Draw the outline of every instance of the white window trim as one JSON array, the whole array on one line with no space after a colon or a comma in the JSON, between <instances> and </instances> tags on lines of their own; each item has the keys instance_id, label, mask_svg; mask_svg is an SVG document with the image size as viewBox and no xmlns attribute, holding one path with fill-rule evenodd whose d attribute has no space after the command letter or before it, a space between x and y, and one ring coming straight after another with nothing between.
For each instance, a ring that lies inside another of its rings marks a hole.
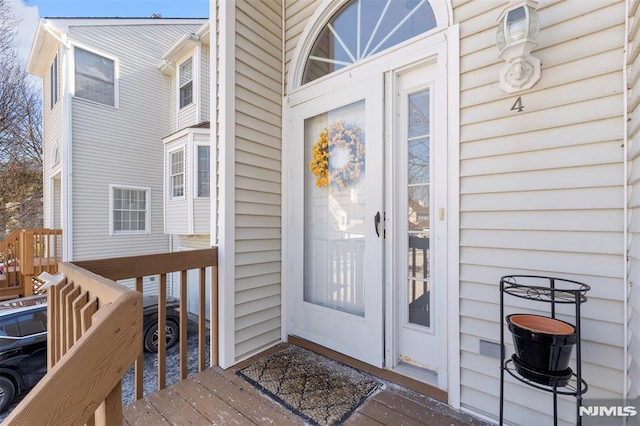
<instances>
[{"instance_id":1,"label":"white window trim","mask_svg":"<svg viewBox=\"0 0 640 426\"><path fill-rule=\"evenodd\" d=\"M180 61L177 63L176 70L176 101L177 111L182 111L198 103L198 99L199 65L198 54L194 51L186 56ZM180 66L190 59L192 59L191 67L192 65L192 101L184 106L180 107Z\"/></svg>"},{"instance_id":2,"label":"white window trim","mask_svg":"<svg viewBox=\"0 0 640 426\"><path fill-rule=\"evenodd\" d=\"M170 150L167 150L167 171L166 175L167 195L167 199L170 201L185 200L187 195L187 182L188 170L187 157L187 153L186 144L182 144L177 146ZM173 196L172 171L172 155L182 150L183 152L183 196Z\"/></svg>"},{"instance_id":3,"label":"white window trim","mask_svg":"<svg viewBox=\"0 0 640 426\"><path fill-rule=\"evenodd\" d=\"M211 198L212 181L211 176L211 164L210 165L209 170L210 174L209 179L209 196L199 196L199 188L200 184L199 177L199 147L206 147L212 150L210 144L202 143L195 144L194 155L194 166L193 170L194 180L194 198L207 199ZM209 153L209 161L211 162L211 151Z\"/></svg>"},{"instance_id":4,"label":"white window trim","mask_svg":"<svg viewBox=\"0 0 640 426\"><path fill-rule=\"evenodd\" d=\"M72 43L73 49L70 56L70 65L71 79L70 77L71 94L72 98L84 102L94 105L114 109L119 109L119 59L92 48L78 43ZM78 48L113 61L114 63L114 105L109 105L80 97L75 95L76 90L75 85L75 49Z\"/></svg>"},{"instance_id":5,"label":"white window trim","mask_svg":"<svg viewBox=\"0 0 640 426\"><path fill-rule=\"evenodd\" d=\"M151 234L151 187L145 187L128 185L110 184L109 187L109 236L120 235L136 235ZM146 199L146 205L145 230L130 231L132 230L124 231L114 230L114 189L136 190L145 191Z\"/></svg>"}]
</instances>

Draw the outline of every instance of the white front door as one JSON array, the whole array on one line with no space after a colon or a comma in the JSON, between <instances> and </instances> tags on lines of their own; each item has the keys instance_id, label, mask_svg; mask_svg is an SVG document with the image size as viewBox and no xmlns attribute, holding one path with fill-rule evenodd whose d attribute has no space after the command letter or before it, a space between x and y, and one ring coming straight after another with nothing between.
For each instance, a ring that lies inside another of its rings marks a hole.
<instances>
[{"instance_id":1,"label":"white front door","mask_svg":"<svg viewBox=\"0 0 640 426\"><path fill-rule=\"evenodd\" d=\"M375 77L334 87L322 95L295 106L291 109L294 160L295 164L291 193L300 195L292 203L292 225L293 232L292 275L294 279L291 308L291 333L376 366L383 366L384 342L384 304L383 300L384 278L384 198L383 73Z\"/></svg>"},{"instance_id":2,"label":"white front door","mask_svg":"<svg viewBox=\"0 0 640 426\"><path fill-rule=\"evenodd\" d=\"M380 69L375 77L323 81L306 91L304 99L291 106L291 163L288 193L292 196L288 227L291 288L289 333L306 339L373 365L385 367L446 389L447 385L447 162L446 69L435 60L407 63L396 69Z\"/></svg>"}]
</instances>

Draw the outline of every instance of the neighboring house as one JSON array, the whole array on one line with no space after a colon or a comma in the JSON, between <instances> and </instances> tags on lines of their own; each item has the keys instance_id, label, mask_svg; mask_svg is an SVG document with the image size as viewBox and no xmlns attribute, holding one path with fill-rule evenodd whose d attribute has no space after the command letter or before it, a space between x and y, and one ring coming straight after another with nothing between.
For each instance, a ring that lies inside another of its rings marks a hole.
<instances>
[{"instance_id":1,"label":"neighboring house","mask_svg":"<svg viewBox=\"0 0 640 426\"><path fill-rule=\"evenodd\" d=\"M436 0L304 0L211 1L209 79L204 72L203 36L209 44L209 27L182 29L149 56L148 85L136 84L141 93L135 108L148 114L128 123L100 119L109 133L97 141L153 134L158 152L144 151L148 169L164 174L164 232L171 235L173 251L215 244L219 247L219 360L224 369L294 336L431 385L445 392L451 406L492 420L498 417L500 380L499 359L480 353L481 341L500 341L499 279L509 273L555 276L584 282L592 287L582 311L582 370L590 398L635 398L640 390L639 294L632 284L640 281L640 248L635 238L640 227L636 135L639 128L639 0L541 1L537 6L540 28L532 54L541 61L540 80L530 88L504 93L500 81L504 63L496 46L497 23L508 1ZM162 181L134 182L124 161L131 156L131 141L121 152L100 144L69 146L71 138L62 136L62 184L45 174L45 203L56 204L55 190L64 196L104 165L105 173L60 209L45 207L50 225L75 223L66 257L97 257L105 246L122 256L125 249L153 252L169 246L158 217L158 245L135 247L134 236L111 237L106 221L94 221L109 208L103 200L109 183L162 189ZM510 379L506 381L505 418L510 424L551 424L552 402L550 395ZM57 39L73 47L76 29L57 31L42 24L31 55L30 71L45 77L45 93ZM101 117L106 107L96 104L75 119L75 105L88 106L66 85L67 108L60 112L78 132ZM325 172L317 157L325 130L355 142L336 146ZM559 397L560 424L575 423L575 398ZM125 55L115 37L101 37L100 51L109 60ZM529 311L548 314L548 307L510 300L505 312ZM188 103L189 84L200 86L194 107ZM54 138L46 141L45 158L52 158ZM63 168L68 156L74 156L73 174ZM124 75L121 70L117 93L125 94ZM161 197L154 199L153 215L162 211ZM45 104L45 134L51 130ZM126 50L135 58L145 57L133 48ZM155 34L148 47L165 39ZM84 153L88 166L74 161ZM159 129L156 117L168 118ZM207 174L206 146L210 154Z\"/></svg>"},{"instance_id":2,"label":"neighboring house","mask_svg":"<svg viewBox=\"0 0 640 426\"><path fill-rule=\"evenodd\" d=\"M43 78L44 164L44 226L63 230L63 259L68 261L164 252L170 251L170 238L164 231L164 197L163 138L177 130L180 124L174 111L179 91L171 85L173 80L159 71L158 66L162 56L181 37L191 37L207 21L202 19L76 19L58 18L42 20L39 25L28 63L28 71ZM200 82L194 82L193 89L200 87ZM168 67L172 58L162 62Z\"/></svg>"},{"instance_id":3,"label":"neighboring house","mask_svg":"<svg viewBox=\"0 0 640 426\"><path fill-rule=\"evenodd\" d=\"M210 132L209 119L210 115L209 62L209 24L206 23L192 33L184 34L162 54L160 62L157 67L164 74L170 77L170 86L171 100L170 105L171 129L163 136L164 153L164 232L170 236L170 251L182 251L209 247L216 243L211 241L211 169ZM191 271L189 276L191 297L189 299L190 310L197 313L197 271ZM178 273L169 278L172 285L179 282ZM177 285L173 285L170 290L177 295ZM206 302L208 313L209 297Z\"/></svg>"}]
</instances>

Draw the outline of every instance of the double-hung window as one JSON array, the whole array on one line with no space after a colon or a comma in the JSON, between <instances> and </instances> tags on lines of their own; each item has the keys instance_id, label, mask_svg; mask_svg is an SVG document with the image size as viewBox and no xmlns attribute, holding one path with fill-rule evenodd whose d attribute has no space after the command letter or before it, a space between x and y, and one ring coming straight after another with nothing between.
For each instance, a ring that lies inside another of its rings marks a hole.
<instances>
[{"instance_id":1,"label":"double-hung window","mask_svg":"<svg viewBox=\"0 0 640 426\"><path fill-rule=\"evenodd\" d=\"M170 178L170 190L171 198L176 198L185 196L184 189L184 150L182 149L171 153L170 158L170 171L171 169Z\"/></svg>"},{"instance_id":2,"label":"double-hung window","mask_svg":"<svg viewBox=\"0 0 640 426\"><path fill-rule=\"evenodd\" d=\"M150 189L146 188L119 186L111 185L111 194L112 218L111 222L112 234L123 233L150 233L150 228L149 222L150 216L149 210L150 200Z\"/></svg>"},{"instance_id":3,"label":"double-hung window","mask_svg":"<svg viewBox=\"0 0 640 426\"><path fill-rule=\"evenodd\" d=\"M115 62L103 56L75 47L75 96L84 99L111 106L115 106Z\"/></svg>"},{"instance_id":4,"label":"double-hung window","mask_svg":"<svg viewBox=\"0 0 640 426\"><path fill-rule=\"evenodd\" d=\"M182 108L192 103L193 101L193 57L191 57L188 59L179 66L179 107Z\"/></svg>"},{"instance_id":5,"label":"double-hung window","mask_svg":"<svg viewBox=\"0 0 640 426\"><path fill-rule=\"evenodd\" d=\"M197 173L198 191L198 197L210 197L210 146L198 146L198 169Z\"/></svg>"},{"instance_id":6,"label":"double-hung window","mask_svg":"<svg viewBox=\"0 0 640 426\"><path fill-rule=\"evenodd\" d=\"M56 55L53 60L50 69L50 108L52 109L57 104L58 100L59 93L58 88L58 55Z\"/></svg>"}]
</instances>

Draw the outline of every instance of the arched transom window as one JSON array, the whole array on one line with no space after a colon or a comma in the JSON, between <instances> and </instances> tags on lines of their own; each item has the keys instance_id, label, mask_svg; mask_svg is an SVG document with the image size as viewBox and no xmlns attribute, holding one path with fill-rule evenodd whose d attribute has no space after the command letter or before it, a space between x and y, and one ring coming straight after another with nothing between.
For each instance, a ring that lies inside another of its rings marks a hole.
<instances>
[{"instance_id":1,"label":"arched transom window","mask_svg":"<svg viewBox=\"0 0 640 426\"><path fill-rule=\"evenodd\" d=\"M309 56L306 61L302 84L312 81L391 47L436 27L436 20L432 9L427 0L351 0L336 13L321 31L312 48Z\"/></svg>"}]
</instances>

